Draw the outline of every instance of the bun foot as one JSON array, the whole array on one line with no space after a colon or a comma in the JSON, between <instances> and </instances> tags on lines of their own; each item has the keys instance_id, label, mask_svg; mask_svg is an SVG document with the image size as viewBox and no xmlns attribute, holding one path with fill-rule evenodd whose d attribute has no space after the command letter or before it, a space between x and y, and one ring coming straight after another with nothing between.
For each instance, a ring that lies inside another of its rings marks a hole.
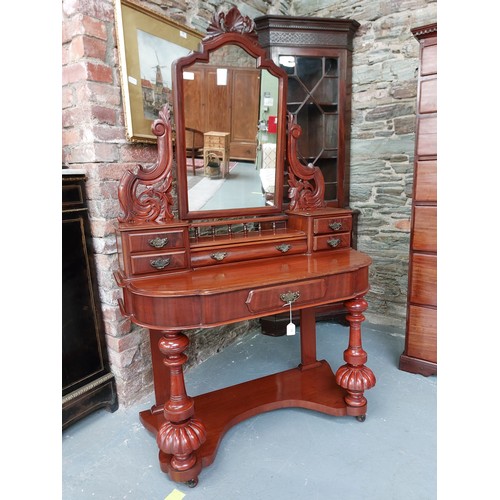
<instances>
[{"instance_id":1,"label":"bun foot","mask_svg":"<svg viewBox=\"0 0 500 500\"><path fill-rule=\"evenodd\" d=\"M364 414L362 415L357 416L354 418L360 422L364 422L366 418L366 414Z\"/></svg>"},{"instance_id":2,"label":"bun foot","mask_svg":"<svg viewBox=\"0 0 500 500\"><path fill-rule=\"evenodd\" d=\"M197 486L198 482L198 478L197 477L190 480L185 483L189 488L193 488Z\"/></svg>"}]
</instances>

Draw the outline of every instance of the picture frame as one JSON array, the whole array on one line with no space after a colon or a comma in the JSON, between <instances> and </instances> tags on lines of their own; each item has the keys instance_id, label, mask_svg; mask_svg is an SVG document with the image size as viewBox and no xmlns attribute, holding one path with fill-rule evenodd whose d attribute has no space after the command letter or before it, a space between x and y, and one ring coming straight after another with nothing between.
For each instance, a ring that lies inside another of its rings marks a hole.
<instances>
[{"instance_id":1,"label":"picture frame","mask_svg":"<svg viewBox=\"0 0 500 500\"><path fill-rule=\"evenodd\" d=\"M156 139L151 130L152 123L158 116L159 109L167 102L173 103L171 66L173 61L190 53L198 50L203 35L195 30L170 19L130 0L115 0L115 12L119 65L127 140L134 142L156 143Z\"/></svg>"}]
</instances>

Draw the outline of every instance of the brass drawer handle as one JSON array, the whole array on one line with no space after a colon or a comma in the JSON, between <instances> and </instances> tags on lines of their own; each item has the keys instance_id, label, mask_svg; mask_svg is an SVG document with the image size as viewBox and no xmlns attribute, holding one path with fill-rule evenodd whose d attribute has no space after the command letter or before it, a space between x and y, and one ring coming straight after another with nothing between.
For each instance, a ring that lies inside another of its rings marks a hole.
<instances>
[{"instance_id":1,"label":"brass drawer handle","mask_svg":"<svg viewBox=\"0 0 500 500\"><path fill-rule=\"evenodd\" d=\"M170 263L170 258L157 258L159 259L152 260L150 261L150 265L156 269L159 270L163 269L169 265Z\"/></svg>"},{"instance_id":2,"label":"brass drawer handle","mask_svg":"<svg viewBox=\"0 0 500 500\"><path fill-rule=\"evenodd\" d=\"M211 254L211 258L217 261L221 261L227 256L227 252L217 252L213 254Z\"/></svg>"},{"instance_id":3,"label":"brass drawer handle","mask_svg":"<svg viewBox=\"0 0 500 500\"><path fill-rule=\"evenodd\" d=\"M341 242L341 239L337 238L334 238L327 241L328 245L333 248L337 247Z\"/></svg>"},{"instance_id":4,"label":"brass drawer handle","mask_svg":"<svg viewBox=\"0 0 500 500\"><path fill-rule=\"evenodd\" d=\"M292 247L290 244L281 244L275 247L275 248L281 252L284 253L288 252Z\"/></svg>"},{"instance_id":5,"label":"brass drawer handle","mask_svg":"<svg viewBox=\"0 0 500 500\"><path fill-rule=\"evenodd\" d=\"M291 292L290 291L280 295L280 299L286 304L291 304L297 300L300 296L300 292L299 291Z\"/></svg>"},{"instance_id":6,"label":"brass drawer handle","mask_svg":"<svg viewBox=\"0 0 500 500\"><path fill-rule=\"evenodd\" d=\"M168 238L161 238L157 237L148 241L149 245L155 248L159 249L165 247L168 243Z\"/></svg>"},{"instance_id":7,"label":"brass drawer handle","mask_svg":"<svg viewBox=\"0 0 500 500\"><path fill-rule=\"evenodd\" d=\"M334 230L338 230L342 228L342 223L340 222L333 222L329 224L330 229Z\"/></svg>"}]
</instances>

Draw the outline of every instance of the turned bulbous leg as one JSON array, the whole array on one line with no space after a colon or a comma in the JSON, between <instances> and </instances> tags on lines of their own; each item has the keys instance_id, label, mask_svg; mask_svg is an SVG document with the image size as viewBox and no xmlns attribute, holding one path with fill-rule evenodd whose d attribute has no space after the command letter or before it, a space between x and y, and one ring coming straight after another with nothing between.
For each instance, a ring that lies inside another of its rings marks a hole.
<instances>
[{"instance_id":1,"label":"turned bulbous leg","mask_svg":"<svg viewBox=\"0 0 500 500\"><path fill-rule=\"evenodd\" d=\"M375 385L376 379L373 373L365 364L367 360L367 353L362 349L361 334L361 324L365 318L362 313L367 309L368 305L366 301L361 297L359 297L344 303L349 312L346 317L350 324L349 343L348 347L344 352L344 360L347 362L337 370L336 377L337 384L347 390L347 395L345 399L347 405L353 407L361 407L365 406L367 402L364 396L364 391L369 389Z\"/></svg>"},{"instance_id":2,"label":"turned bulbous leg","mask_svg":"<svg viewBox=\"0 0 500 500\"><path fill-rule=\"evenodd\" d=\"M160 340L158 344L161 353L165 355L163 362L170 370L170 397L164 406L164 412L165 421L159 429L157 435L157 442L161 451L171 456L170 465L173 470L179 472L184 472L194 468L193 473L195 477L201 468L201 464L197 463L196 451L206 441L206 430L202 422L194 418L194 402L186 393L183 371L183 366L187 359L184 350L189 346L189 340L187 336L177 331L164 331L164 335Z\"/></svg>"}]
</instances>

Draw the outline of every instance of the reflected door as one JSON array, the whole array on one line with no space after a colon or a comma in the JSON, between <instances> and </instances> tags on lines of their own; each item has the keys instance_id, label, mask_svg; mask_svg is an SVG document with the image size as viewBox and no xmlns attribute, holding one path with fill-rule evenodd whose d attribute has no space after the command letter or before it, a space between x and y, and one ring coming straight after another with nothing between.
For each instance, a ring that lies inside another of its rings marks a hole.
<instances>
[{"instance_id":1,"label":"reflected door","mask_svg":"<svg viewBox=\"0 0 500 500\"><path fill-rule=\"evenodd\" d=\"M231 157L255 161L256 155L256 145L258 128L260 89L260 70L250 69L244 69L234 70L232 75L231 134L231 142L230 147L231 153Z\"/></svg>"},{"instance_id":2,"label":"reflected door","mask_svg":"<svg viewBox=\"0 0 500 500\"><path fill-rule=\"evenodd\" d=\"M256 145L260 92L260 70L248 68L225 68L224 78L220 77L220 67L199 64L189 69L184 84L185 127L198 129L203 133L211 131L226 132L230 134L230 157L234 160L246 160L254 162L256 155Z\"/></svg>"}]
</instances>

